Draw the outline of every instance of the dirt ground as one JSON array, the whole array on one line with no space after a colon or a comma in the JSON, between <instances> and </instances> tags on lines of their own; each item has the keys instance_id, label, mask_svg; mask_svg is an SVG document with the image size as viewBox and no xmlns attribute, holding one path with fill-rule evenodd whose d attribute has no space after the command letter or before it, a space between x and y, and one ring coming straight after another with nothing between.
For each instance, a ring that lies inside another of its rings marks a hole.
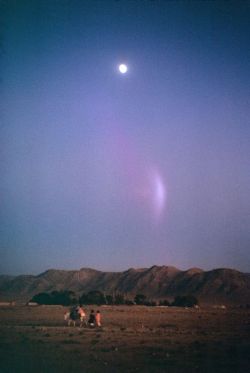
<instances>
[{"instance_id":1,"label":"dirt ground","mask_svg":"<svg viewBox=\"0 0 250 373\"><path fill-rule=\"evenodd\" d=\"M53 372L88 372L92 373L149 372L237 372L244 373L250 371L250 310L225 310L208 308L199 310L175 308L132 306L114 306L92 307L96 310L100 309L102 316L102 327L91 329L87 327L68 327L65 323L63 317L66 308L58 306L40 306L34 307L22 306L0 307L0 372L9 372L13 373L24 372L48 373ZM89 306L85 308L89 315L90 310Z\"/></svg>"}]
</instances>

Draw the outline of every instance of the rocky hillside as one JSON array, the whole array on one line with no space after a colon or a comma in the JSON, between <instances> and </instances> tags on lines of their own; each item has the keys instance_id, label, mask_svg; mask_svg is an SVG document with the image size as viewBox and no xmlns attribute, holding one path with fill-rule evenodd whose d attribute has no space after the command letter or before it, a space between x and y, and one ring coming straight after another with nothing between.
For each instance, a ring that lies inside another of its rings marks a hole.
<instances>
[{"instance_id":1,"label":"rocky hillside","mask_svg":"<svg viewBox=\"0 0 250 373\"><path fill-rule=\"evenodd\" d=\"M50 292L54 290L72 290L79 294L93 290L99 290L109 295L115 292L125 293L127 297L133 297L137 293L142 293L151 299L171 299L178 295L194 295L202 302L210 303L245 304L250 304L250 275L231 269L216 269L209 271L204 271L198 268L193 268L186 271L183 271L171 266L154 266L150 268L134 269L132 268L123 272L104 272L87 268L83 268L77 271L55 270L51 269L36 276L24 275L15 277L11 276L0 276L0 300L18 300L27 301L34 295L41 292Z\"/></svg>"}]
</instances>

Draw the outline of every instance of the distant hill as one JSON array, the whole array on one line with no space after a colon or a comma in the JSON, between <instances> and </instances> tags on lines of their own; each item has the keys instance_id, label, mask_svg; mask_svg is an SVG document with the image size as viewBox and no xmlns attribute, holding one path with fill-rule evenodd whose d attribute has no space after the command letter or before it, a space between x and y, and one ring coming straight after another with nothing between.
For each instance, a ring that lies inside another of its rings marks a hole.
<instances>
[{"instance_id":1,"label":"distant hill","mask_svg":"<svg viewBox=\"0 0 250 373\"><path fill-rule=\"evenodd\" d=\"M107 294L111 294L115 292L126 294L127 297L133 297L138 293L143 293L150 299L172 299L178 295L195 295L201 302L208 303L245 304L250 304L250 274L243 273L232 269L216 269L209 271L204 271L198 268L193 268L183 271L171 266L153 266L149 268L135 269L131 268L123 272L104 272L87 268L83 268L79 270L57 270L51 269L36 276L29 275L13 276L0 276L0 300L18 300L27 301L34 295L41 292L50 292L54 290L71 290L79 294L86 293L92 290L99 290Z\"/></svg>"}]
</instances>

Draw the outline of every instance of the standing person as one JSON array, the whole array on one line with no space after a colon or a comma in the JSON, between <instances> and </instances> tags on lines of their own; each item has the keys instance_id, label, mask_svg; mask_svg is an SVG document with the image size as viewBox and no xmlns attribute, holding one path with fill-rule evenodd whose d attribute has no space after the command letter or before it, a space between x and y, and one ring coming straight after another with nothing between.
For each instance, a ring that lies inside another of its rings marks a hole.
<instances>
[{"instance_id":1,"label":"standing person","mask_svg":"<svg viewBox=\"0 0 250 373\"><path fill-rule=\"evenodd\" d=\"M70 318L74 326L76 325L76 321L79 320L78 307L74 306L73 306L70 311Z\"/></svg>"},{"instance_id":2,"label":"standing person","mask_svg":"<svg viewBox=\"0 0 250 373\"><path fill-rule=\"evenodd\" d=\"M94 310L91 310L91 314L90 312L88 323L90 327L94 327L95 325L95 320L96 322L95 318L95 315Z\"/></svg>"},{"instance_id":3,"label":"standing person","mask_svg":"<svg viewBox=\"0 0 250 373\"><path fill-rule=\"evenodd\" d=\"M80 328L82 325L84 321L85 326L86 324L86 314L81 304L80 304L78 308L78 312L80 319Z\"/></svg>"},{"instance_id":4,"label":"standing person","mask_svg":"<svg viewBox=\"0 0 250 373\"><path fill-rule=\"evenodd\" d=\"M74 305L70 308L70 317L72 317L72 319L75 318L76 314L77 316L78 310L78 306Z\"/></svg>"},{"instance_id":5,"label":"standing person","mask_svg":"<svg viewBox=\"0 0 250 373\"><path fill-rule=\"evenodd\" d=\"M97 310L95 318L96 324L98 327L101 327L101 314L99 310Z\"/></svg>"}]
</instances>

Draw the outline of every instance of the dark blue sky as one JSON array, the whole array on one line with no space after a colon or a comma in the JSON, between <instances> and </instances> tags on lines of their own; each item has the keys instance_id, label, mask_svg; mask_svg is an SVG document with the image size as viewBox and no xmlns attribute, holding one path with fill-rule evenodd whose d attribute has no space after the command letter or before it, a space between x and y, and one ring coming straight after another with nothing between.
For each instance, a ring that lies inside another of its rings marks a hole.
<instances>
[{"instance_id":1,"label":"dark blue sky","mask_svg":"<svg viewBox=\"0 0 250 373\"><path fill-rule=\"evenodd\" d=\"M183 269L195 266L207 269L218 267L230 267L245 271L250 271L250 51L250 1L128 1L109 1L24 1L1 1L1 176L0 180L1 200L0 274L38 273L49 268L78 269L82 267L91 267L104 270L122 270L132 267L143 267L158 264L173 265ZM118 72L118 65L123 62L128 65L128 73L123 75Z\"/></svg>"}]
</instances>

